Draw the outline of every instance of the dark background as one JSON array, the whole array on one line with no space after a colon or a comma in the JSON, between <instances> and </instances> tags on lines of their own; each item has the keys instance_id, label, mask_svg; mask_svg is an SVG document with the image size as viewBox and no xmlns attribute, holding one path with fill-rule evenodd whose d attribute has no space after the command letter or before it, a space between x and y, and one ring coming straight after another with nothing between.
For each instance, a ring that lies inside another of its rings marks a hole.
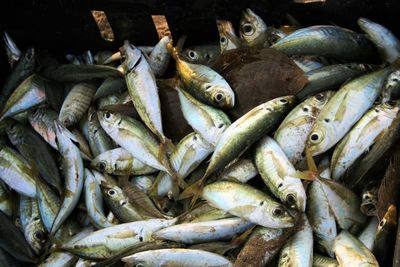
<instances>
[{"instance_id":1,"label":"dark background","mask_svg":"<svg viewBox=\"0 0 400 267\"><path fill-rule=\"evenodd\" d=\"M288 0L260 0L256 1L226 0L169 1L165 0L33 0L2 0L0 8L0 31L6 30L15 41L23 52L27 47L33 46L37 49L46 50L62 59L65 53L79 53L90 48L94 52L104 49L116 50L122 43L124 39L128 39L136 45L154 45L158 38L150 15L165 15L176 41L181 34L188 34L187 44L198 44L218 40L218 33L214 19L226 19L231 21L237 31L242 9L247 7L251 8L264 19L267 25L277 25L288 24L287 14L291 15L305 26L319 24L334 24L358 30L356 19L361 16L365 16L386 26L400 36L399 18L400 8L400 0L327 0L326 3L298 4ZM90 10L104 10L114 31L115 42L109 42L102 39L92 16ZM1 76L7 75L8 71L3 43L0 47Z\"/></svg>"}]
</instances>

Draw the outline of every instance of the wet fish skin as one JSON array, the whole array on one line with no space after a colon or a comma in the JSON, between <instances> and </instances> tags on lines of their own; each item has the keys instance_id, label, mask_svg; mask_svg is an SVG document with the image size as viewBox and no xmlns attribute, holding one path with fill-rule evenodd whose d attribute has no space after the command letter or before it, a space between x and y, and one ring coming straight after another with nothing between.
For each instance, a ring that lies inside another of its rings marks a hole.
<instances>
[{"instance_id":1,"label":"wet fish skin","mask_svg":"<svg viewBox=\"0 0 400 267\"><path fill-rule=\"evenodd\" d=\"M158 230L175 224L176 220L174 219L170 220L160 219L152 219L148 220L121 224L95 231L87 236L72 244L61 244L60 249L64 250L83 258L94 260L103 260L113 256L140 243L144 243L153 241L152 234Z\"/></svg>"},{"instance_id":2,"label":"wet fish skin","mask_svg":"<svg viewBox=\"0 0 400 267\"><path fill-rule=\"evenodd\" d=\"M378 227L379 221L377 217L371 217L369 222L358 236L359 241L360 241L371 251L373 249L376 237L376 233L378 229Z\"/></svg>"},{"instance_id":3,"label":"wet fish skin","mask_svg":"<svg viewBox=\"0 0 400 267\"><path fill-rule=\"evenodd\" d=\"M11 142L18 150L21 154L32 166L38 170L41 177L61 194L62 191L61 180L56 161L54 160L54 156L48 145L36 132L16 121L11 121L6 130L8 136Z\"/></svg>"},{"instance_id":4,"label":"wet fish skin","mask_svg":"<svg viewBox=\"0 0 400 267\"><path fill-rule=\"evenodd\" d=\"M225 258L217 254L205 251L200 250L184 249L162 249L158 250L152 250L136 253L130 256L123 257L121 261L137 265L141 263L141 266L148 267L152 266L156 267L167 266L169 265L174 266L190 266L194 267L211 266L218 266L229 267L233 266L231 262Z\"/></svg>"},{"instance_id":5,"label":"wet fish skin","mask_svg":"<svg viewBox=\"0 0 400 267\"><path fill-rule=\"evenodd\" d=\"M384 103L371 109L366 113L361 118L336 146L332 156L331 162L332 178L337 181L356 160L360 156L372 146L381 133L390 127L398 112L400 107L400 102L393 105L388 103Z\"/></svg>"},{"instance_id":6,"label":"wet fish skin","mask_svg":"<svg viewBox=\"0 0 400 267\"><path fill-rule=\"evenodd\" d=\"M4 182L0 181L0 210L8 216L11 216L12 214L12 208L13 210L11 195L10 197L10 193Z\"/></svg>"},{"instance_id":7,"label":"wet fish skin","mask_svg":"<svg viewBox=\"0 0 400 267\"><path fill-rule=\"evenodd\" d=\"M248 46L263 46L267 39L267 27L263 19L256 14L250 9L246 8L242 13L240 24L240 30L239 28L240 36L241 40Z\"/></svg>"},{"instance_id":8,"label":"wet fish skin","mask_svg":"<svg viewBox=\"0 0 400 267\"><path fill-rule=\"evenodd\" d=\"M224 180L237 181L242 183L246 183L251 179L258 175L258 171L255 165L252 160L245 158L244 158L226 167L220 175L219 180Z\"/></svg>"},{"instance_id":9,"label":"wet fish skin","mask_svg":"<svg viewBox=\"0 0 400 267\"><path fill-rule=\"evenodd\" d=\"M34 48L29 48L22 56L11 73L6 80L3 85L0 95L0 110L3 110L5 106L7 101L11 95L14 90L28 77L33 74L36 64L36 57Z\"/></svg>"},{"instance_id":10,"label":"wet fish skin","mask_svg":"<svg viewBox=\"0 0 400 267\"><path fill-rule=\"evenodd\" d=\"M74 135L62 125L59 121L55 121L54 126L57 138L57 145L62 158L62 168L65 181L65 185L64 198L50 232L52 234L56 233L60 227L75 208L78 203L83 188L84 180L84 167L83 162L79 148L76 145L76 139Z\"/></svg>"},{"instance_id":11,"label":"wet fish skin","mask_svg":"<svg viewBox=\"0 0 400 267\"><path fill-rule=\"evenodd\" d=\"M169 158L171 163L171 167L175 170L177 174L181 179L185 179L194 170L201 164L203 160L207 158L213 151L213 147L204 140L199 134L192 132L183 138L175 147ZM166 173L160 172L156 179L154 183L153 193L158 196L170 195L177 195L178 185L174 182L172 177Z\"/></svg>"},{"instance_id":12,"label":"wet fish skin","mask_svg":"<svg viewBox=\"0 0 400 267\"><path fill-rule=\"evenodd\" d=\"M400 70L397 69L390 73L387 78L384 85L381 96L381 102L383 103L387 102L391 100L395 100L399 99L400 95Z\"/></svg>"},{"instance_id":13,"label":"wet fish skin","mask_svg":"<svg viewBox=\"0 0 400 267\"><path fill-rule=\"evenodd\" d=\"M125 78L130 96L137 112L144 123L163 143L166 142L166 137L164 136L162 123L160 102L155 77L151 68L145 57L139 49L129 43L129 41L125 41L124 45L120 50L124 59L123 66Z\"/></svg>"},{"instance_id":14,"label":"wet fish skin","mask_svg":"<svg viewBox=\"0 0 400 267\"><path fill-rule=\"evenodd\" d=\"M338 267L339 265L340 264L336 260L329 257L322 256L314 253L313 258L313 262L312 266L315 267Z\"/></svg>"},{"instance_id":15,"label":"wet fish skin","mask_svg":"<svg viewBox=\"0 0 400 267\"><path fill-rule=\"evenodd\" d=\"M4 213L0 210L0 222L1 220L0 229L0 233L2 237L9 237L7 238L1 238L0 243L0 248L4 250L10 254L15 258L25 263L35 263L36 261L34 253L25 239L22 233Z\"/></svg>"},{"instance_id":16,"label":"wet fish skin","mask_svg":"<svg viewBox=\"0 0 400 267\"><path fill-rule=\"evenodd\" d=\"M283 228L292 227L294 224L294 219L288 212L285 207L264 193L250 186L227 181L219 181L205 186L203 190L202 197L204 199L213 207L227 211L231 214L245 219L253 223L272 228Z\"/></svg>"},{"instance_id":17,"label":"wet fish skin","mask_svg":"<svg viewBox=\"0 0 400 267\"><path fill-rule=\"evenodd\" d=\"M4 31L3 39L5 44L5 48L7 53L9 63L11 67L12 68L13 68L15 63L18 62L22 55L21 51L19 49L12 38L10 36L7 32Z\"/></svg>"},{"instance_id":18,"label":"wet fish skin","mask_svg":"<svg viewBox=\"0 0 400 267\"><path fill-rule=\"evenodd\" d=\"M286 156L285 153L274 139L268 136L264 136L258 143L255 149L255 164L264 182L274 195L289 207L296 209L304 213L306 206L306 199L307 199L304 187L300 179L296 177L296 170L289 160Z\"/></svg>"},{"instance_id":19,"label":"wet fish skin","mask_svg":"<svg viewBox=\"0 0 400 267\"><path fill-rule=\"evenodd\" d=\"M196 64L200 64L208 66L212 66L216 59L220 54L221 53L219 45L212 43L211 44L197 45L182 49L182 51L178 54L181 56L185 59L185 61Z\"/></svg>"},{"instance_id":20,"label":"wet fish skin","mask_svg":"<svg viewBox=\"0 0 400 267\"><path fill-rule=\"evenodd\" d=\"M308 187L307 196L308 196L307 201L308 204L306 209L306 213L310 223L315 235L315 239L314 240L320 250L325 251L328 255L333 256L333 244L335 239L337 235L337 228L335 218L329 202L330 201L324 191L323 186L318 180L314 180Z\"/></svg>"},{"instance_id":21,"label":"wet fish skin","mask_svg":"<svg viewBox=\"0 0 400 267\"><path fill-rule=\"evenodd\" d=\"M120 222L126 223L130 222L137 221L150 218L141 213L141 212L137 206L130 202L128 198L121 188L116 185L109 184L103 180L100 184L101 191L104 199L106 203L110 209Z\"/></svg>"},{"instance_id":22,"label":"wet fish skin","mask_svg":"<svg viewBox=\"0 0 400 267\"><path fill-rule=\"evenodd\" d=\"M113 149L114 147L110 138L106 133L101 126L97 116L96 110L92 107L90 107L88 111L88 138L90 149L94 157L96 157L102 153L109 150Z\"/></svg>"},{"instance_id":23,"label":"wet fish skin","mask_svg":"<svg viewBox=\"0 0 400 267\"><path fill-rule=\"evenodd\" d=\"M149 56L149 61L150 67L156 77L162 77L167 69L170 59L170 55L166 47L169 42L171 42L171 37L167 35L160 39L160 40L154 47L151 52Z\"/></svg>"},{"instance_id":24,"label":"wet fish skin","mask_svg":"<svg viewBox=\"0 0 400 267\"><path fill-rule=\"evenodd\" d=\"M208 177L215 172L228 164L246 150L251 145L277 126L283 117L295 103L295 96L284 96L266 102L254 108L237 120L226 129L219 140L203 178L204 179Z\"/></svg>"},{"instance_id":25,"label":"wet fish skin","mask_svg":"<svg viewBox=\"0 0 400 267\"><path fill-rule=\"evenodd\" d=\"M99 171L104 172L111 175L142 175L151 174L158 171L135 158L127 151L121 147L110 150L106 151L100 154L95 158L91 161L91 167L96 169Z\"/></svg>"},{"instance_id":26,"label":"wet fish skin","mask_svg":"<svg viewBox=\"0 0 400 267\"><path fill-rule=\"evenodd\" d=\"M220 39L220 46L221 54L227 51L239 48L242 46L241 40L236 36L234 29L231 22L226 20L218 20L217 23Z\"/></svg>"},{"instance_id":27,"label":"wet fish skin","mask_svg":"<svg viewBox=\"0 0 400 267\"><path fill-rule=\"evenodd\" d=\"M29 198L24 196L20 196L20 203L19 207L21 224L25 238L35 253L38 255L41 253L47 240L47 233L42 222L39 214L39 210L38 205L36 199Z\"/></svg>"},{"instance_id":28,"label":"wet fish skin","mask_svg":"<svg viewBox=\"0 0 400 267\"><path fill-rule=\"evenodd\" d=\"M226 80L218 73L209 67L203 65L187 62L181 59L176 48L171 48L170 46L172 57L175 59L177 71L186 90L198 100L208 105L223 109L228 109L234 107L235 103L235 95L232 89Z\"/></svg>"},{"instance_id":29,"label":"wet fish skin","mask_svg":"<svg viewBox=\"0 0 400 267\"><path fill-rule=\"evenodd\" d=\"M296 167L300 166L301 162L305 160L304 151L308 137L319 114L323 108L335 93L332 91L325 91L308 98L292 109L282 122L276 131L275 130L274 138L283 150L292 164Z\"/></svg>"},{"instance_id":30,"label":"wet fish skin","mask_svg":"<svg viewBox=\"0 0 400 267\"><path fill-rule=\"evenodd\" d=\"M296 95L299 99L303 99L307 97L329 89L334 89L342 84L347 81L356 77L373 69L373 66L369 64L357 63L345 63L343 64L336 64L327 66L310 71L305 74L307 76L308 82L304 88Z\"/></svg>"},{"instance_id":31,"label":"wet fish skin","mask_svg":"<svg viewBox=\"0 0 400 267\"><path fill-rule=\"evenodd\" d=\"M9 97L2 110L0 114L0 121L7 117L11 117L17 114L39 105L44 102L46 98L43 78L37 75L38 74L33 74L25 79L13 92Z\"/></svg>"},{"instance_id":32,"label":"wet fish skin","mask_svg":"<svg viewBox=\"0 0 400 267\"><path fill-rule=\"evenodd\" d=\"M335 95L328 102L321 111L311 132L308 139L307 146L314 157L315 156L325 152L339 142L351 128L364 114L367 110L371 108L374 102L378 97L385 79L390 70L386 68L359 77L343 85Z\"/></svg>"},{"instance_id":33,"label":"wet fish skin","mask_svg":"<svg viewBox=\"0 0 400 267\"><path fill-rule=\"evenodd\" d=\"M362 35L347 29L336 26L324 25L320 26L313 26L300 29L286 36L270 47L280 51L288 55L315 55L344 60L350 62L367 62L372 58L374 58L376 51L372 43L367 38Z\"/></svg>"},{"instance_id":34,"label":"wet fish skin","mask_svg":"<svg viewBox=\"0 0 400 267\"><path fill-rule=\"evenodd\" d=\"M119 145L130 153L136 158L146 164L156 169L167 172L173 176L173 172L170 167L165 153L161 155L163 163L159 159L159 143L149 130L140 122L132 118L110 111L98 111L97 113L101 126L112 139Z\"/></svg>"},{"instance_id":35,"label":"wet fish skin","mask_svg":"<svg viewBox=\"0 0 400 267\"><path fill-rule=\"evenodd\" d=\"M88 83L79 83L74 85L64 100L64 101L59 114L58 119L60 121L68 128L78 123L80 119L84 116L84 114L88 109L94 95L96 88L94 84Z\"/></svg>"},{"instance_id":36,"label":"wet fish skin","mask_svg":"<svg viewBox=\"0 0 400 267\"><path fill-rule=\"evenodd\" d=\"M9 147L4 145L0 145L0 177L9 187L13 189L20 194L33 198L37 197L36 196L36 184L39 178L27 161L17 152L13 149Z\"/></svg>"},{"instance_id":37,"label":"wet fish skin","mask_svg":"<svg viewBox=\"0 0 400 267\"><path fill-rule=\"evenodd\" d=\"M168 227L160 230L154 233L153 236L156 239L168 240L182 243L187 244L192 244L215 241L222 240L229 240L235 235L239 234L243 232L248 228L252 226L253 224L245 220L238 218L226 218L228 219L223 219L199 222L193 222L180 224Z\"/></svg>"},{"instance_id":38,"label":"wet fish skin","mask_svg":"<svg viewBox=\"0 0 400 267\"><path fill-rule=\"evenodd\" d=\"M305 214L302 216L303 222L303 228L293 235L283 247L280 254L279 259L279 266L288 266L286 267L295 266L299 266L311 267L313 260L313 234L312 229Z\"/></svg>"},{"instance_id":39,"label":"wet fish skin","mask_svg":"<svg viewBox=\"0 0 400 267\"><path fill-rule=\"evenodd\" d=\"M209 143L215 147L224 131L231 125L231 121L227 115L222 111L216 108L207 105L197 100L187 92L179 87L175 87L178 91L179 98L182 112L184 117L192 128L203 138Z\"/></svg>"},{"instance_id":40,"label":"wet fish skin","mask_svg":"<svg viewBox=\"0 0 400 267\"><path fill-rule=\"evenodd\" d=\"M103 204L103 199L99 183L89 169L85 169L85 175L84 190L85 202L88 216L90 217L91 221L96 228L99 229L109 227L114 225L108 221L104 213Z\"/></svg>"},{"instance_id":41,"label":"wet fish skin","mask_svg":"<svg viewBox=\"0 0 400 267\"><path fill-rule=\"evenodd\" d=\"M400 40L388 29L382 25L374 22L366 18L361 17L357 21L358 24L363 31L367 33L367 37L372 41L377 48L383 61L390 63L394 62L400 55Z\"/></svg>"},{"instance_id":42,"label":"wet fish skin","mask_svg":"<svg viewBox=\"0 0 400 267\"><path fill-rule=\"evenodd\" d=\"M93 101L96 101L100 99L109 95L118 93L127 89L125 79L121 77L110 77L105 79L97 89L93 97Z\"/></svg>"},{"instance_id":43,"label":"wet fish skin","mask_svg":"<svg viewBox=\"0 0 400 267\"><path fill-rule=\"evenodd\" d=\"M339 266L366 266L375 267L380 266L376 260L375 256L356 238L348 232L343 229L336 239L334 245L334 251L339 264Z\"/></svg>"}]
</instances>

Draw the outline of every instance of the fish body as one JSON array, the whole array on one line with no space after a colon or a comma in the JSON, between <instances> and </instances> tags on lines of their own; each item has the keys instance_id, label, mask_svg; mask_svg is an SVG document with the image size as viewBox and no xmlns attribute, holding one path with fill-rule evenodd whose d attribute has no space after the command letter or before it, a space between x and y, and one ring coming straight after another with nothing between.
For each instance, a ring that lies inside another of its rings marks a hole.
<instances>
[{"instance_id":1,"label":"fish body","mask_svg":"<svg viewBox=\"0 0 400 267\"><path fill-rule=\"evenodd\" d=\"M263 46L267 39L267 27L265 23L261 17L256 14L250 9L246 8L242 13L240 24L240 37L244 43L248 46Z\"/></svg>"}]
</instances>

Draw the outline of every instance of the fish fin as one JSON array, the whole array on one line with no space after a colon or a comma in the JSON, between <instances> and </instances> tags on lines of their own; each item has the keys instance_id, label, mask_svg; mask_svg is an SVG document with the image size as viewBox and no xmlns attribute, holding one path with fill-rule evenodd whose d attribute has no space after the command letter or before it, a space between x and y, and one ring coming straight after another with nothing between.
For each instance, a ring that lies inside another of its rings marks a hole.
<instances>
[{"instance_id":1,"label":"fish fin","mask_svg":"<svg viewBox=\"0 0 400 267\"><path fill-rule=\"evenodd\" d=\"M206 178L203 178L201 179L185 189L181 194L178 199L182 200L187 198L192 197L190 205L190 207L193 207L196 203L198 199L199 199L204 187L205 179Z\"/></svg>"},{"instance_id":2,"label":"fish fin","mask_svg":"<svg viewBox=\"0 0 400 267\"><path fill-rule=\"evenodd\" d=\"M236 237L231 240L230 244L238 246L245 242L253 231L257 225L253 225L240 235Z\"/></svg>"},{"instance_id":3,"label":"fish fin","mask_svg":"<svg viewBox=\"0 0 400 267\"><path fill-rule=\"evenodd\" d=\"M318 177L318 173L311 171L308 170L304 171L296 171L296 173L292 176L295 178L297 178L308 181L312 181L316 179Z\"/></svg>"},{"instance_id":4,"label":"fish fin","mask_svg":"<svg viewBox=\"0 0 400 267\"><path fill-rule=\"evenodd\" d=\"M309 148L307 147L306 146L305 151L306 156L307 164L309 171L319 174L317 166L312 156L312 154Z\"/></svg>"}]
</instances>

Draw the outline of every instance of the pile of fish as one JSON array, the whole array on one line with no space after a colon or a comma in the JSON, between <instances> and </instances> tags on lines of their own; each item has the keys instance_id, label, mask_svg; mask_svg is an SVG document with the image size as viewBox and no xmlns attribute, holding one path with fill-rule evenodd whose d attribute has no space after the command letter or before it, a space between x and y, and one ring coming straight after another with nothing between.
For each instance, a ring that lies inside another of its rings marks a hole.
<instances>
[{"instance_id":1,"label":"pile of fish","mask_svg":"<svg viewBox=\"0 0 400 267\"><path fill-rule=\"evenodd\" d=\"M170 36L165 36L153 47L136 47L126 40L118 52L100 51L94 57L89 50L82 55L67 55L68 65L45 59L32 48L22 53L8 34L3 35L12 71L0 91L0 266L11 266L163 266L386 266L397 265L400 258L399 239L395 249L397 225L397 206L399 198L400 139L400 65L397 60L400 54L400 41L386 28L365 18L359 18L360 33L337 26L315 26L288 30L270 27L249 8L242 12L239 38L229 21L218 21L220 36L219 45L202 45L183 49L184 37L174 45ZM235 88L212 67L218 58L239 49L266 49L290 58L305 74L308 83L296 94L267 99L235 120L228 114L242 99L236 99ZM169 84L178 100L176 107L192 130L183 139L165 135L162 120L176 113L162 114L161 82Z\"/></svg>"}]
</instances>

